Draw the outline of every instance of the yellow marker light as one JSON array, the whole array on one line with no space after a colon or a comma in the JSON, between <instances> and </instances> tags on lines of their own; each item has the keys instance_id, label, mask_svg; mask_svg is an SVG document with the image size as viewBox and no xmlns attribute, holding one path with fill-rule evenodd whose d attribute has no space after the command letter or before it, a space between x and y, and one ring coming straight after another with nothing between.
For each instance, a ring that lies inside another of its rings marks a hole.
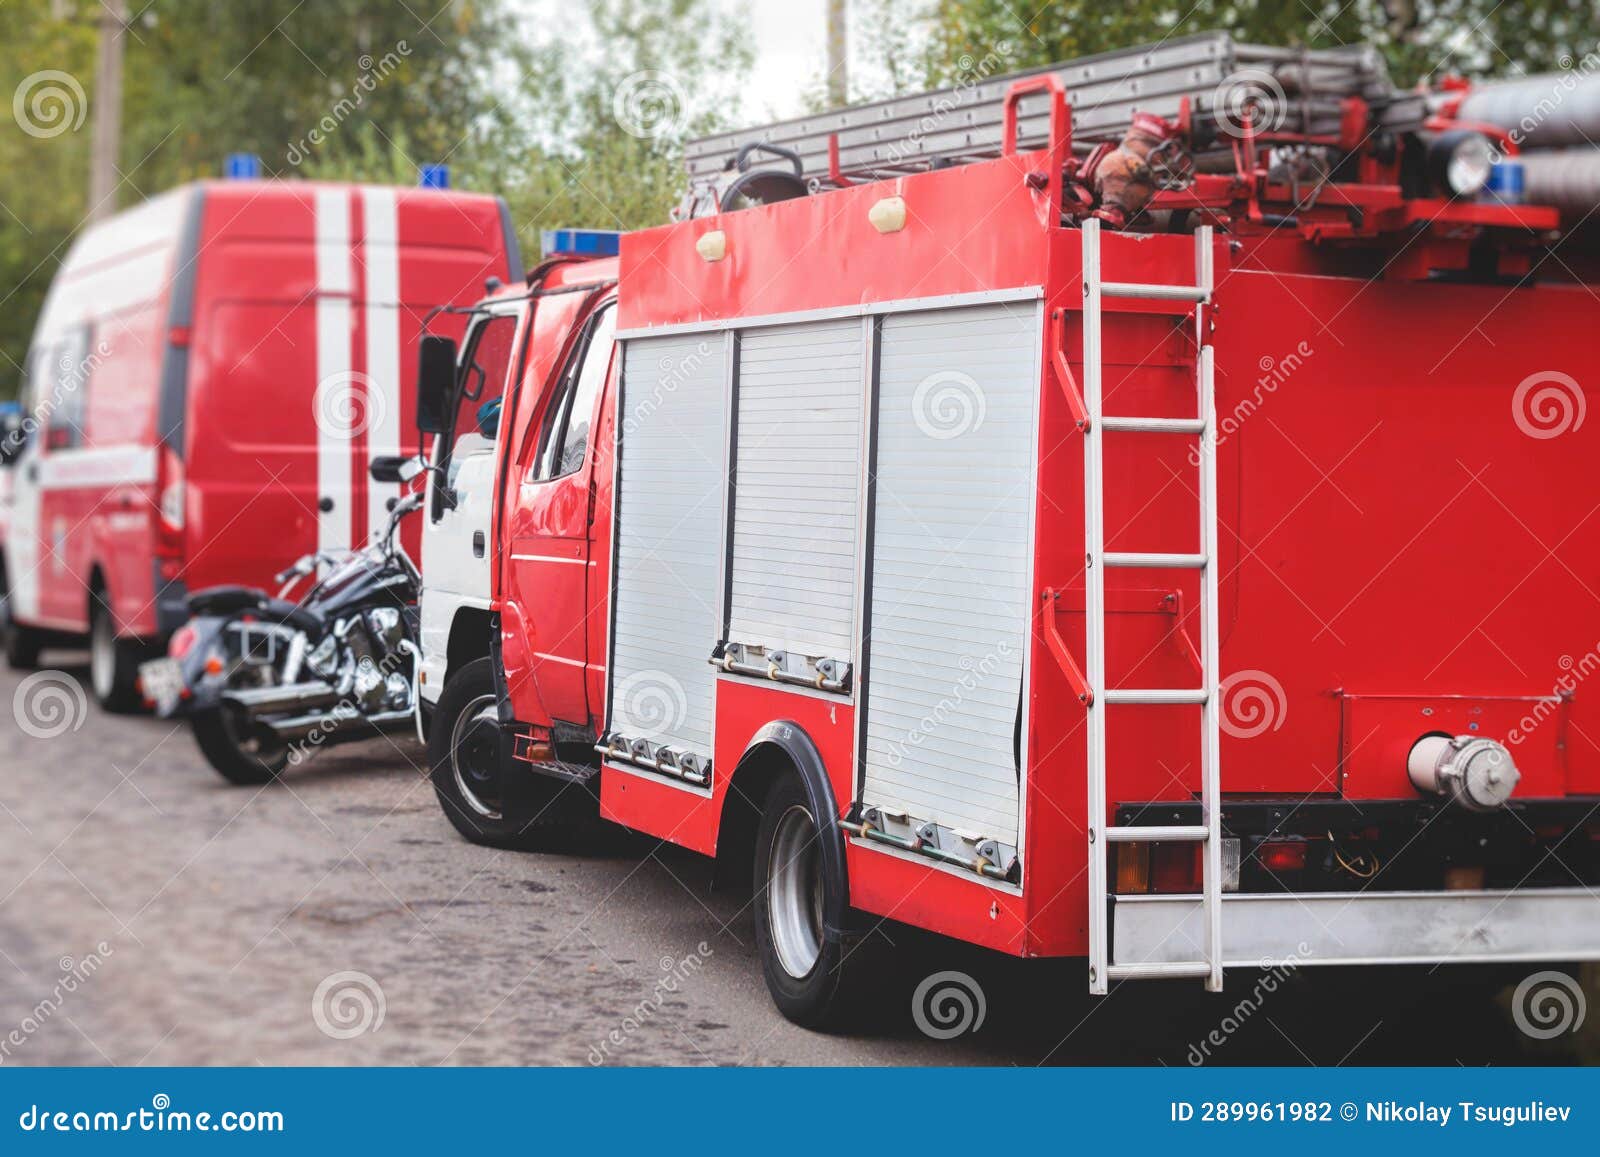
<instances>
[{"instance_id":1,"label":"yellow marker light","mask_svg":"<svg viewBox=\"0 0 1600 1157\"><path fill-rule=\"evenodd\" d=\"M886 234L902 230L905 226L907 218L906 204L903 197L894 196L881 199L874 203L869 211L869 221L878 232Z\"/></svg>"}]
</instances>

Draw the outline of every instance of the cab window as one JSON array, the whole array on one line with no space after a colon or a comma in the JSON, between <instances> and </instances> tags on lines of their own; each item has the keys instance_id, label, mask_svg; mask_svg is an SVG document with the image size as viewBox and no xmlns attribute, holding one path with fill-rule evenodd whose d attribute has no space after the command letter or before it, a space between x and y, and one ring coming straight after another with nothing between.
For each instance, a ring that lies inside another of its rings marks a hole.
<instances>
[{"instance_id":1,"label":"cab window","mask_svg":"<svg viewBox=\"0 0 1600 1157\"><path fill-rule=\"evenodd\" d=\"M459 448L469 439L477 438L492 442L497 434L499 409L513 355L517 321L515 314L490 317L476 328L461 373L460 387L451 432L452 451Z\"/></svg>"},{"instance_id":2,"label":"cab window","mask_svg":"<svg viewBox=\"0 0 1600 1157\"><path fill-rule=\"evenodd\" d=\"M609 371L614 343L615 312L608 302L588 321L583 339L568 364L557 395L553 400L544 425L537 463L537 478L543 480L564 477L581 469L586 457L597 403Z\"/></svg>"}]
</instances>

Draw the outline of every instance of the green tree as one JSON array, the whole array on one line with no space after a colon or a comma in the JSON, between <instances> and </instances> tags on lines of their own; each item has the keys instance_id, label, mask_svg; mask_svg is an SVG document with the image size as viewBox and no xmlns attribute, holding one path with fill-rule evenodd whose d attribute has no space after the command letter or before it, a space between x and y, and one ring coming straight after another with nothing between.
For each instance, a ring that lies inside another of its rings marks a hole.
<instances>
[{"instance_id":1,"label":"green tree","mask_svg":"<svg viewBox=\"0 0 1600 1157\"><path fill-rule=\"evenodd\" d=\"M510 142L499 158L483 159L482 172L506 195L528 252L533 252L539 229L559 226L629 229L665 224L684 189L681 148L687 139L727 126L726 115L750 70L752 51L741 14L705 0L592 0L588 11L597 47L585 51L577 36L530 54L515 98L523 109L523 140Z\"/></svg>"},{"instance_id":2,"label":"green tree","mask_svg":"<svg viewBox=\"0 0 1600 1157\"><path fill-rule=\"evenodd\" d=\"M259 154L267 174L286 177L333 175L413 183L417 163L449 159L470 175L474 156L502 143L511 114L496 97L496 72L518 52L520 24L503 0L435 0L411 6L375 0L255 0L248 4L220 4L207 0L144 0L127 6L134 15L126 37L118 202L125 206L186 180L217 175L227 152ZM11 99L14 115L0 130L0 310L0 397L11 394L45 290L84 218L99 5L87 0L8 0L0 5L0 101Z\"/></svg>"},{"instance_id":3,"label":"green tree","mask_svg":"<svg viewBox=\"0 0 1600 1157\"><path fill-rule=\"evenodd\" d=\"M1040 8L1016 5L1007 0L938 0L934 16L935 72L943 81L957 79L961 56L982 55L1003 41L1019 68L1207 31L1224 30L1247 42L1325 48L1369 42L1386 52L1394 79L1404 86L1452 72L1485 75L1554 70L1565 55L1569 61L1595 49L1600 26L1595 4L1570 0L1331 0L1175 0L1109 5L1085 0L1060 0Z\"/></svg>"}]
</instances>

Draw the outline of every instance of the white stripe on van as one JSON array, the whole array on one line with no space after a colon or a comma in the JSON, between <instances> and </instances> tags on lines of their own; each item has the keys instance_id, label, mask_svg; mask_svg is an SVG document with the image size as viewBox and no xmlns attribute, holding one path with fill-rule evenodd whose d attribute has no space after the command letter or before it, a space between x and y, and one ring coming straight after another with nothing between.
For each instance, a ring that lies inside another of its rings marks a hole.
<instances>
[{"instance_id":1,"label":"white stripe on van","mask_svg":"<svg viewBox=\"0 0 1600 1157\"><path fill-rule=\"evenodd\" d=\"M317 297L316 306L317 354L317 388L313 403L317 438L318 550L348 549L352 536L351 485L351 393L355 386L351 362L351 228L349 195L344 189L320 188L315 192ZM332 509L322 508L331 500Z\"/></svg>"},{"instance_id":2,"label":"white stripe on van","mask_svg":"<svg viewBox=\"0 0 1600 1157\"><path fill-rule=\"evenodd\" d=\"M367 421L367 446L369 457L400 454L401 426L399 298L399 250L396 191L391 188L367 188L362 191L364 207L365 306ZM398 484L374 482L367 473L369 531L380 531L387 523L386 501L399 495Z\"/></svg>"},{"instance_id":3,"label":"white stripe on van","mask_svg":"<svg viewBox=\"0 0 1600 1157\"><path fill-rule=\"evenodd\" d=\"M56 490L123 485L153 484L157 477L157 451L152 446L114 446L110 447L57 450L40 457L38 464L38 487L45 490Z\"/></svg>"}]
</instances>

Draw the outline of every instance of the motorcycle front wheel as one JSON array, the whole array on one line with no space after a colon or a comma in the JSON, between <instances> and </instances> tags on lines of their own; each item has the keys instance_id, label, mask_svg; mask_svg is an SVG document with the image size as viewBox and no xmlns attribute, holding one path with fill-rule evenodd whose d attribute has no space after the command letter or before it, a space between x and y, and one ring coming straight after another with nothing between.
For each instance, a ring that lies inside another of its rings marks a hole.
<instances>
[{"instance_id":1,"label":"motorcycle front wheel","mask_svg":"<svg viewBox=\"0 0 1600 1157\"><path fill-rule=\"evenodd\" d=\"M191 719L194 736L200 749L211 766L229 782L242 786L267 784L275 780L289 763L289 747L256 728L251 728L248 721L236 707L220 705L196 712Z\"/></svg>"}]
</instances>

